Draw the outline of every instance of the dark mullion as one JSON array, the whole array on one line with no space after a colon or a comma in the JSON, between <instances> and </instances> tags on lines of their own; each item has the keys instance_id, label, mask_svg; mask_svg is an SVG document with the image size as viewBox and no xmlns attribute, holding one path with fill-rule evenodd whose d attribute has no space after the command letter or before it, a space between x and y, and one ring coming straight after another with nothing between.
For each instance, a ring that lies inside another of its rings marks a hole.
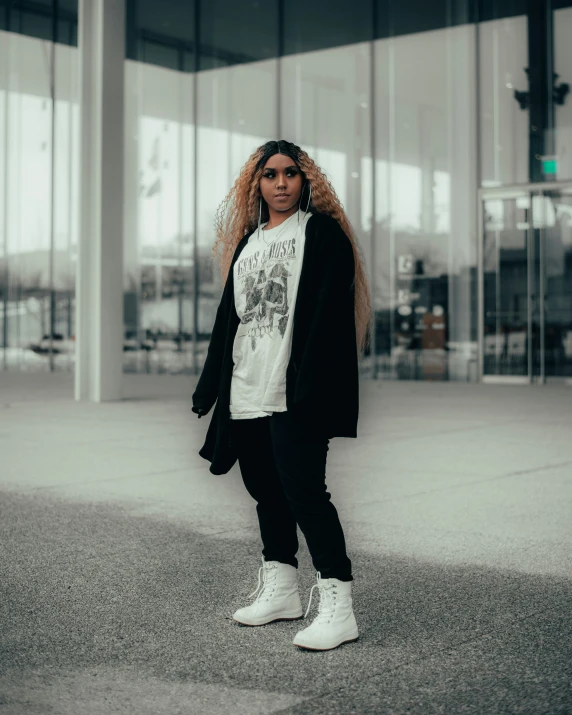
<instances>
[{"instance_id":1,"label":"dark mullion","mask_svg":"<svg viewBox=\"0 0 572 715\"><path fill-rule=\"evenodd\" d=\"M552 24L552 9L550 0L528 0L528 68L529 90L529 176L531 182L538 182L544 179L541 159L543 155L554 154L553 138L554 120L552 93L553 81Z\"/></svg>"},{"instance_id":2,"label":"dark mullion","mask_svg":"<svg viewBox=\"0 0 572 715\"><path fill-rule=\"evenodd\" d=\"M138 53L137 28L137 0L125 0L126 23L125 24L125 36L126 58L134 60L140 60Z\"/></svg>"}]
</instances>

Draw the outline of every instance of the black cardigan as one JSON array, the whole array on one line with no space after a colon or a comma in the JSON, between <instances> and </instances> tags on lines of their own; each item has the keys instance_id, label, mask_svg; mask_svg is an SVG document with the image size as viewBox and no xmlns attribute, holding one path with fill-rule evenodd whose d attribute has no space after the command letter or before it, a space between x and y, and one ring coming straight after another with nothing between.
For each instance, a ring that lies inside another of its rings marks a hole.
<instances>
[{"instance_id":1,"label":"black cardigan","mask_svg":"<svg viewBox=\"0 0 572 715\"><path fill-rule=\"evenodd\" d=\"M286 372L286 405L289 412L304 425L326 437L356 437L359 407L359 374L354 307L355 285L355 262L351 242L335 219L327 214L315 213L308 219L301 274L295 303L291 353ZM194 411L200 409L206 414L216 404L200 455L211 462L210 472L217 475L227 473L237 461L230 426L230 389L234 363L232 357L234 339L240 320L235 309L233 271L234 264L252 232L243 237L235 251L217 312L205 363L192 398Z\"/></svg>"}]
</instances>

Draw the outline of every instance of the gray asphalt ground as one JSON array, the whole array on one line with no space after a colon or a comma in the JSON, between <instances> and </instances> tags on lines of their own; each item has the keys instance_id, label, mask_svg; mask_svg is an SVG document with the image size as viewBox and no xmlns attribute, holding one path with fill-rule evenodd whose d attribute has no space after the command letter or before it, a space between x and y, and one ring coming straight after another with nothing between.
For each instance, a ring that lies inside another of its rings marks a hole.
<instances>
[{"instance_id":1,"label":"gray asphalt ground","mask_svg":"<svg viewBox=\"0 0 572 715\"><path fill-rule=\"evenodd\" d=\"M213 476L198 453L211 416L198 420L189 407L196 377L126 376L124 401L99 405L73 402L71 375L4 374L0 376L0 711L1 715L216 714L478 713L572 713L572 389L559 386L517 387L458 384L363 382L358 440L332 439L328 456L328 484L343 523L354 570L354 604L361 640L326 653L301 652L290 643L303 621L250 628L233 623L231 615L255 588L261 550L254 505L243 486L237 464L227 476ZM299 581L304 605L316 578L301 534Z\"/></svg>"}]
</instances>

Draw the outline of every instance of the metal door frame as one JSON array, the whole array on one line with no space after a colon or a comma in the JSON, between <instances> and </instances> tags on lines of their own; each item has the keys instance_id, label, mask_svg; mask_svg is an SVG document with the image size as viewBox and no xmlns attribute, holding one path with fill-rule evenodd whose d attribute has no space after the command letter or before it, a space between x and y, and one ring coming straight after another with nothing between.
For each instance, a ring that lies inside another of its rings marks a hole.
<instances>
[{"instance_id":1,"label":"metal door frame","mask_svg":"<svg viewBox=\"0 0 572 715\"><path fill-rule=\"evenodd\" d=\"M523 184L478 189L478 244L477 249L478 271L478 292L478 374L480 382L498 384L543 384L548 381L572 384L571 379L555 377L546 378L544 349L545 339L544 291L545 269L544 253L545 249L545 229L542 223L540 228L539 283L539 316L540 376L532 376L532 304L531 277L533 256L532 251L532 240L534 228L533 196L541 196L548 191L559 191L572 194L572 181L555 181ZM527 252L527 338L528 376L492 375L484 375L484 214L484 201L491 199L505 199L516 198L528 195L530 202L530 214L526 240Z\"/></svg>"}]
</instances>

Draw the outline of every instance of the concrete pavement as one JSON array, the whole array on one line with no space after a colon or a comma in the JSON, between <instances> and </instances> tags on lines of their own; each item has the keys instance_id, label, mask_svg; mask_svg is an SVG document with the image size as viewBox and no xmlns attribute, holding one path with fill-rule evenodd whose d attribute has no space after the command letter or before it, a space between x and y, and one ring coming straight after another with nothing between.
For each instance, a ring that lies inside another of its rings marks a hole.
<instances>
[{"instance_id":1,"label":"concrete pavement","mask_svg":"<svg viewBox=\"0 0 572 715\"><path fill-rule=\"evenodd\" d=\"M207 462L198 456L211 415L199 421L189 407L196 377L126 375L126 400L98 405L74 403L71 375L0 375L0 712L12 715L35 713L301 713L572 713L572 389L558 386L516 387L457 384L363 382L358 440L332 439L328 456L328 486L343 523L354 568L354 602L361 640L324 654L296 650L290 643L301 622L272 624L253 629L238 626L229 617L256 585L260 545L254 505L241 482L238 464L225 476L210 475ZM299 578L304 605L315 577L302 536Z\"/></svg>"}]
</instances>

